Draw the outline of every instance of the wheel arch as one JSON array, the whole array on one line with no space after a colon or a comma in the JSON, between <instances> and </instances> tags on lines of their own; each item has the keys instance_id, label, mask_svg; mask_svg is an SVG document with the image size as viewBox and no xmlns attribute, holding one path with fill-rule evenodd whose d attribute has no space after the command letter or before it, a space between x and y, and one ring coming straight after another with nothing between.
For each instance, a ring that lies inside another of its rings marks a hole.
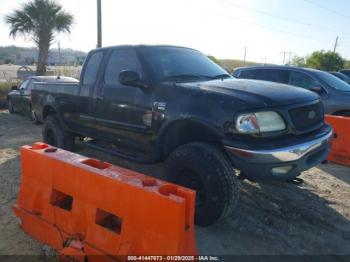
<instances>
[{"instance_id":1,"label":"wheel arch","mask_svg":"<svg viewBox=\"0 0 350 262\"><path fill-rule=\"evenodd\" d=\"M44 121L46 117L47 119L47 116L55 114L57 114L57 110L56 109L53 105L49 104L48 104L44 106L42 112L42 118Z\"/></svg>"},{"instance_id":2,"label":"wheel arch","mask_svg":"<svg viewBox=\"0 0 350 262\"><path fill-rule=\"evenodd\" d=\"M162 159L166 158L170 153L178 147L185 144L195 142L205 142L218 145L221 145L221 140L222 136L220 132L215 128L208 123L195 119L185 118L187 119L180 119L174 120L166 125L161 129L157 145L157 149Z\"/></svg>"}]
</instances>

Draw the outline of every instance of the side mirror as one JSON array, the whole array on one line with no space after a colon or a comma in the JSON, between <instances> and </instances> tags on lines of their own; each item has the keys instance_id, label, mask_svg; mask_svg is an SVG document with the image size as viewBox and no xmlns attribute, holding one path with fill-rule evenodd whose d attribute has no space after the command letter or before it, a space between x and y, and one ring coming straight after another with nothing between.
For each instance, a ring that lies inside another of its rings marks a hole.
<instances>
[{"instance_id":1,"label":"side mirror","mask_svg":"<svg viewBox=\"0 0 350 262\"><path fill-rule=\"evenodd\" d=\"M318 93L322 92L323 88L320 86L312 86L311 88L310 86L310 90Z\"/></svg>"},{"instance_id":2,"label":"side mirror","mask_svg":"<svg viewBox=\"0 0 350 262\"><path fill-rule=\"evenodd\" d=\"M133 86L143 88L141 89L147 88L146 84L141 80L141 78L140 74L135 71L129 70L124 70L119 73L119 82L124 85L129 86Z\"/></svg>"},{"instance_id":3,"label":"side mirror","mask_svg":"<svg viewBox=\"0 0 350 262\"><path fill-rule=\"evenodd\" d=\"M18 86L17 85L13 85L11 88L11 91L18 90Z\"/></svg>"}]
</instances>

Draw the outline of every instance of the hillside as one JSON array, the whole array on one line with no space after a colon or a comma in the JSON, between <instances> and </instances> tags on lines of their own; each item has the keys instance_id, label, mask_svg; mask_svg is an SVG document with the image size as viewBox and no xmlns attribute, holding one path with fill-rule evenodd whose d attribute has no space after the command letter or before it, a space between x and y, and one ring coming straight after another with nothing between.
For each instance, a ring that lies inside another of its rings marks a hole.
<instances>
[{"instance_id":1,"label":"hillside","mask_svg":"<svg viewBox=\"0 0 350 262\"><path fill-rule=\"evenodd\" d=\"M37 48L26 48L14 46L6 46L4 47L0 47L0 64L8 64L27 65L31 65L37 60L38 52ZM57 49L51 49L49 54L48 63L49 65L66 64L81 64L84 60L87 54L84 52L71 49L61 49L60 51Z\"/></svg>"},{"instance_id":2,"label":"hillside","mask_svg":"<svg viewBox=\"0 0 350 262\"><path fill-rule=\"evenodd\" d=\"M241 61L243 60L229 59L220 59L218 60L221 66L224 67L227 71L232 72L233 72L234 68L245 66L254 65L258 64L254 62L245 61L247 62Z\"/></svg>"}]
</instances>

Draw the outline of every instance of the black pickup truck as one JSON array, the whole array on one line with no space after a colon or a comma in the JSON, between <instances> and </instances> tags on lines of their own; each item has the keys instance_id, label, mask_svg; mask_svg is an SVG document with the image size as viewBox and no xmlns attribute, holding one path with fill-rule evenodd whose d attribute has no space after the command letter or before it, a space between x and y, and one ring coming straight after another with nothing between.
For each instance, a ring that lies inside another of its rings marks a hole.
<instances>
[{"instance_id":1,"label":"black pickup truck","mask_svg":"<svg viewBox=\"0 0 350 262\"><path fill-rule=\"evenodd\" d=\"M332 130L324 121L323 105L318 95L306 90L286 85L260 81L235 79L224 70L201 53L193 49L169 46L119 46L93 50L89 53L82 70L80 83L35 83L31 94L33 107L39 120L43 121L43 141L72 151L75 137L92 138L97 142L93 144L110 152L139 161L148 162L165 161L164 174L168 180L197 190L196 224L206 226L229 214L237 203L239 191L238 169L241 177L257 181L293 179L301 173L325 160L328 153Z\"/></svg>"}]
</instances>

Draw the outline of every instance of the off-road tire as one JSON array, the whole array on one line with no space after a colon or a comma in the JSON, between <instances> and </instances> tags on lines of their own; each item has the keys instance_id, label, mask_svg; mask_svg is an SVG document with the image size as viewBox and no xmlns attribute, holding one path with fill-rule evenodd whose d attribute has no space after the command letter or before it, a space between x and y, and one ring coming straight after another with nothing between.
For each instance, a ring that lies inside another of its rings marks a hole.
<instances>
[{"instance_id":1,"label":"off-road tire","mask_svg":"<svg viewBox=\"0 0 350 262\"><path fill-rule=\"evenodd\" d=\"M74 137L71 133L64 131L64 130L59 122L59 121L55 115L49 115L44 121L42 132L43 141L53 146L61 148L69 151L73 151L74 147Z\"/></svg>"},{"instance_id":2,"label":"off-road tire","mask_svg":"<svg viewBox=\"0 0 350 262\"><path fill-rule=\"evenodd\" d=\"M221 150L214 146L209 144L196 142L181 146L171 153L165 162L164 169L164 173L167 180L174 183L197 190L196 199L195 224L202 226L208 226L230 215L237 205L239 197L239 182L234 169L231 163L225 154ZM189 183L187 177L196 177L192 180L199 183ZM194 187L201 188L199 191Z\"/></svg>"}]
</instances>

